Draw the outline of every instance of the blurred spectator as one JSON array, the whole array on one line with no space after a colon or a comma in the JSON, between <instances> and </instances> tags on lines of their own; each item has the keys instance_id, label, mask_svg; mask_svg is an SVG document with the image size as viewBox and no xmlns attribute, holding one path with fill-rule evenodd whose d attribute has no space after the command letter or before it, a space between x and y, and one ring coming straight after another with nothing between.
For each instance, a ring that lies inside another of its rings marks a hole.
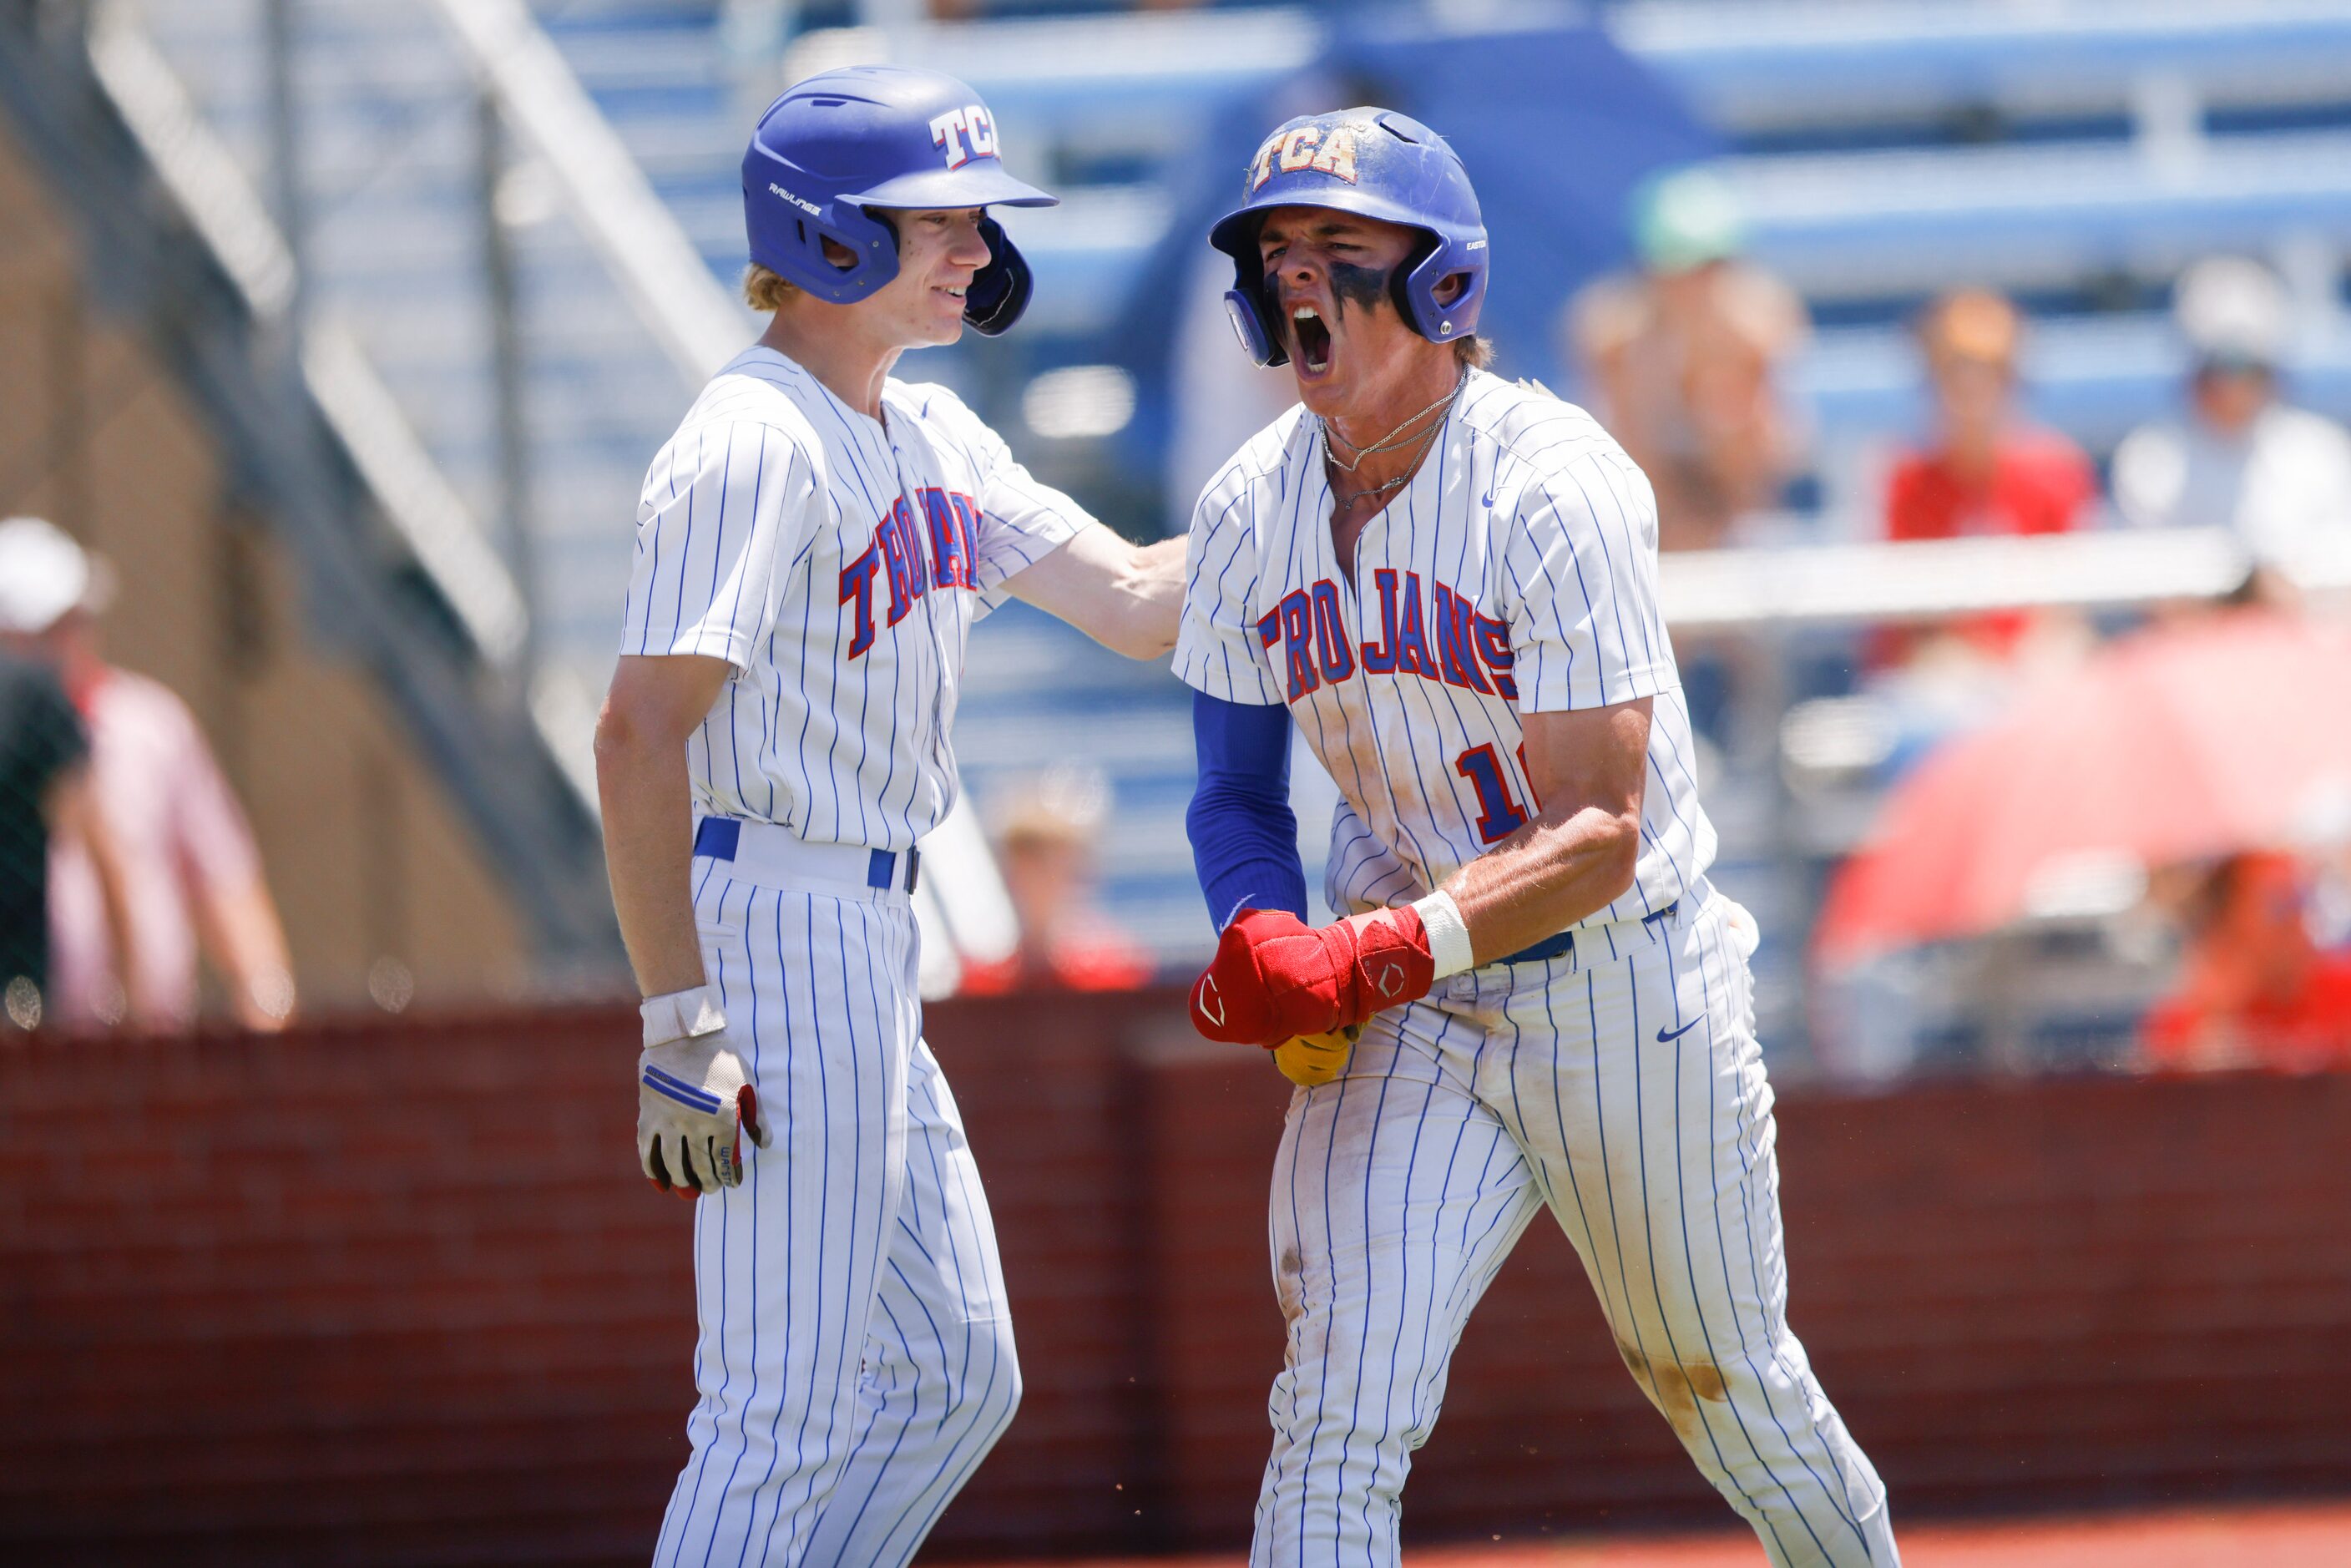
<instances>
[{"instance_id":1,"label":"blurred spectator","mask_svg":"<svg viewBox=\"0 0 2351 1568\"><path fill-rule=\"evenodd\" d=\"M51 1021L68 1027L186 1028L197 1015L199 942L226 981L234 1015L248 1029L280 1030L291 1016L294 996L285 938L246 821L186 706L166 687L103 662L95 615L110 593L110 574L63 533L38 518L15 518L0 524L0 632L48 661L89 729L93 812L120 862L127 939L119 948L108 939L104 880L84 844L68 837L52 846L49 868Z\"/></svg>"},{"instance_id":2,"label":"blurred spectator","mask_svg":"<svg viewBox=\"0 0 2351 1568\"><path fill-rule=\"evenodd\" d=\"M2095 468L2081 450L2064 435L2022 423L2014 407L2023 319L2011 302L1989 289L1961 288L1938 298L1919 319L1917 331L1931 384L1937 426L1931 446L1900 455L1889 476L1885 516L1886 537L1896 541L1943 539L1971 536L2053 534L2078 528L2098 491ZM1961 638L1981 653L2005 658L2031 622L2031 616L2014 612L1982 614L1949 624L1941 634ZM1872 663L1896 662L1917 651L1918 633L1890 632L1876 640Z\"/></svg>"},{"instance_id":3,"label":"blurred spectator","mask_svg":"<svg viewBox=\"0 0 2351 1568\"><path fill-rule=\"evenodd\" d=\"M2351 529L2351 435L2329 420L2281 401L2277 373L2290 329L2289 302L2277 278L2259 263L2233 256L2201 262L2183 275L2175 292L2175 318L2193 356L2189 420L2153 422L2128 434L2114 456L2113 483L2116 503L2128 520L2144 525L2222 527L2235 529L2259 560L2292 559L2316 538Z\"/></svg>"},{"instance_id":4,"label":"blurred spectator","mask_svg":"<svg viewBox=\"0 0 2351 1568\"><path fill-rule=\"evenodd\" d=\"M1587 288L1572 308L1572 334L1602 423L1647 474L1657 497L1662 549L1720 547L1739 516L1772 506L1801 460L1800 441L1779 397L1774 373L1803 342L1810 326L1802 300L1780 279L1739 257L1744 241L1737 198L1719 176L1701 169L1685 169L1651 181L1634 198L1633 234L1644 271L1637 277L1604 279Z\"/></svg>"},{"instance_id":5,"label":"blurred spectator","mask_svg":"<svg viewBox=\"0 0 2351 1568\"><path fill-rule=\"evenodd\" d=\"M2319 947L2351 955L2351 780L2339 779L2316 789L2304 802L2297 821L2295 838L2312 874L2305 923Z\"/></svg>"},{"instance_id":6,"label":"blurred spectator","mask_svg":"<svg viewBox=\"0 0 2351 1568\"><path fill-rule=\"evenodd\" d=\"M1013 797L998 819L996 840L1002 872L1020 935L1014 953L998 963L967 965L960 989L966 994L997 995L1020 989L1115 990L1137 988L1151 979L1152 967L1148 954L1091 905L1094 850L1108 802L1107 784L1096 771L1063 768L1049 771Z\"/></svg>"},{"instance_id":7,"label":"blurred spectator","mask_svg":"<svg viewBox=\"0 0 2351 1568\"><path fill-rule=\"evenodd\" d=\"M48 865L53 843L77 841L90 833L92 814L87 731L54 673L45 663L0 646L0 1015L18 1028L31 1029L44 1022L51 976L47 911ZM102 906L110 933L121 929L122 904L119 861L101 844L96 862L108 868ZM0 615L18 598L20 586L0 574Z\"/></svg>"},{"instance_id":8,"label":"blurred spectator","mask_svg":"<svg viewBox=\"0 0 2351 1568\"><path fill-rule=\"evenodd\" d=\"M2304 869L2294 855L2260 851L2231 856L2211 873L2191 904L2189 940L2178 986L2149 1014L2142 1028L2147 1061L2158 1070L2207 1070L2255 1065L2287 1070L2351 1067L2351 954L2322 951L2314 941L2306 921Z\"/></svg>"}]
</instances>

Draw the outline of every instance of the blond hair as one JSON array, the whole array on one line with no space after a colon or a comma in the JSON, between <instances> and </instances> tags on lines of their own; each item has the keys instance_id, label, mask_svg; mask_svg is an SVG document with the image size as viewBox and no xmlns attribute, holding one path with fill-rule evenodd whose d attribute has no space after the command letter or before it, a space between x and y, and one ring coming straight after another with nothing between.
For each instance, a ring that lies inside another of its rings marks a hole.
<instances>
[{"instance_id":1,"label":"blond hair","mask_svg":"<svg viewBox=\"0 0 2351 1568\"><path fill-rule=\"evenodd\" d=\"M1496 355L1489 340L1479 335L1472 334L1455 340L1452 346L1458 365L1468 370L1489 370Z\"/></svg>"},{"instance_id":2,"label":"blond hair","mask_svg":"<svg viewBox=\"0 0 2351 1568\"><path fill-rule=\"evenodd\" d=\"M1111 803L1110 781L1101 769L1086 765L1059 764L1024 780L998 804L993 824L999 847L1005 851L1060 845L1083 850L1091 846L1097 837Z\"/></svg>"},{"instance_id":3,"label":"blond hair","mask_svg":"<svg viewBox=\"0 0 2351 1568\"><path fill-rule=\"evenodd\" d=\"M1958 359L2009 367L2015 363L2024 329L2024 319L2013 303L1999 292L1980 287L1961 287L1940 295L1921 313L1915 329L1930 360L1939 363Z\"/></svg>"},{"instance_id":4,"label":"blond hair","mask_svg":"<svg viewBox=\"0 0 2351 1568\"><path fill-rule=\"evenodd\" d=\"M800 292L799 287L764 266L754 261L747 267L741 284L743 297L752 309L764 313L772 313L780 308L784 301Z\"/></svg>"}]
</instances>

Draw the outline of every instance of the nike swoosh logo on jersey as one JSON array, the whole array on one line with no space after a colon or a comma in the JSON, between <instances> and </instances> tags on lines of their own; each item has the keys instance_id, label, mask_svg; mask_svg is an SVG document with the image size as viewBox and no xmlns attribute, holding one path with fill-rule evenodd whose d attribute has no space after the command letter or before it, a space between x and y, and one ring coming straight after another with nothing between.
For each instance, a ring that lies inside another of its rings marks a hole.
<instances>
[{"instance_id":1,"label":"nike swoosh logo on jersey","mask_svg":"<svg viewBox=\"0 0 2351 1568\"><path fill-rule=\"evenodd\" d=\"M1656 1037L1658 1043L1667 1043L1680 1037L1702 1020L1705 1015L1701 1014L1677 1029L1669 1031L1660 1029Z\"/></svg>"}]
</instances>

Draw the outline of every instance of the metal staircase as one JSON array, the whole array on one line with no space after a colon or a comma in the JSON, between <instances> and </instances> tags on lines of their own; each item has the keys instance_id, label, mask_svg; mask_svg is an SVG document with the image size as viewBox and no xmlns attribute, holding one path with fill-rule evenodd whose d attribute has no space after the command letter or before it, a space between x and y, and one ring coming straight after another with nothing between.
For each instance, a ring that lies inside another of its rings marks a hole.
<instances>
[{"instance_id":1,"label":"metal staircase","mask_svg":"<svg viewBox=\"0 0 2351 1568\"><path fill-rule=\"evenodd\" d=\"M207 415L258 512L271 518L305 573L316 634L371 671L462 807L534 926L546 976L558 982L611 974L620 957L593 817L540 732L513 664L521 626L510 583L471 530L461 499L439 482L350 342L330 328L295 348L296 270L258 203L126 17L104 7L13 0L0 7L0 105L82 228L91 269Z\"/></svg>"}]
</instances>

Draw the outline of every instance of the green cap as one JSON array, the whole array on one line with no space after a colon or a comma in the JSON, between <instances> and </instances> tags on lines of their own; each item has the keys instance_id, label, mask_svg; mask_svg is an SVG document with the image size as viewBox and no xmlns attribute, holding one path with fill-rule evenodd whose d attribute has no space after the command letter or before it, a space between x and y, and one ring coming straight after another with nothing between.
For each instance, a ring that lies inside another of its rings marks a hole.
<instances>
[{"instance_id":1,"label":"green cap","mask_svg":"<svg viewBox=\"0 0 2351 1568\"><path fill-rule=\"evenodd\" d=\"M1744 248L1745 233L1741 204L1729 184L1718 172L1694 164L1652 176L1637 188L1631 200L1633 239L1643 263L1655 271L1679 271L1739 255Z\"/></svg>"}]
</instances>

